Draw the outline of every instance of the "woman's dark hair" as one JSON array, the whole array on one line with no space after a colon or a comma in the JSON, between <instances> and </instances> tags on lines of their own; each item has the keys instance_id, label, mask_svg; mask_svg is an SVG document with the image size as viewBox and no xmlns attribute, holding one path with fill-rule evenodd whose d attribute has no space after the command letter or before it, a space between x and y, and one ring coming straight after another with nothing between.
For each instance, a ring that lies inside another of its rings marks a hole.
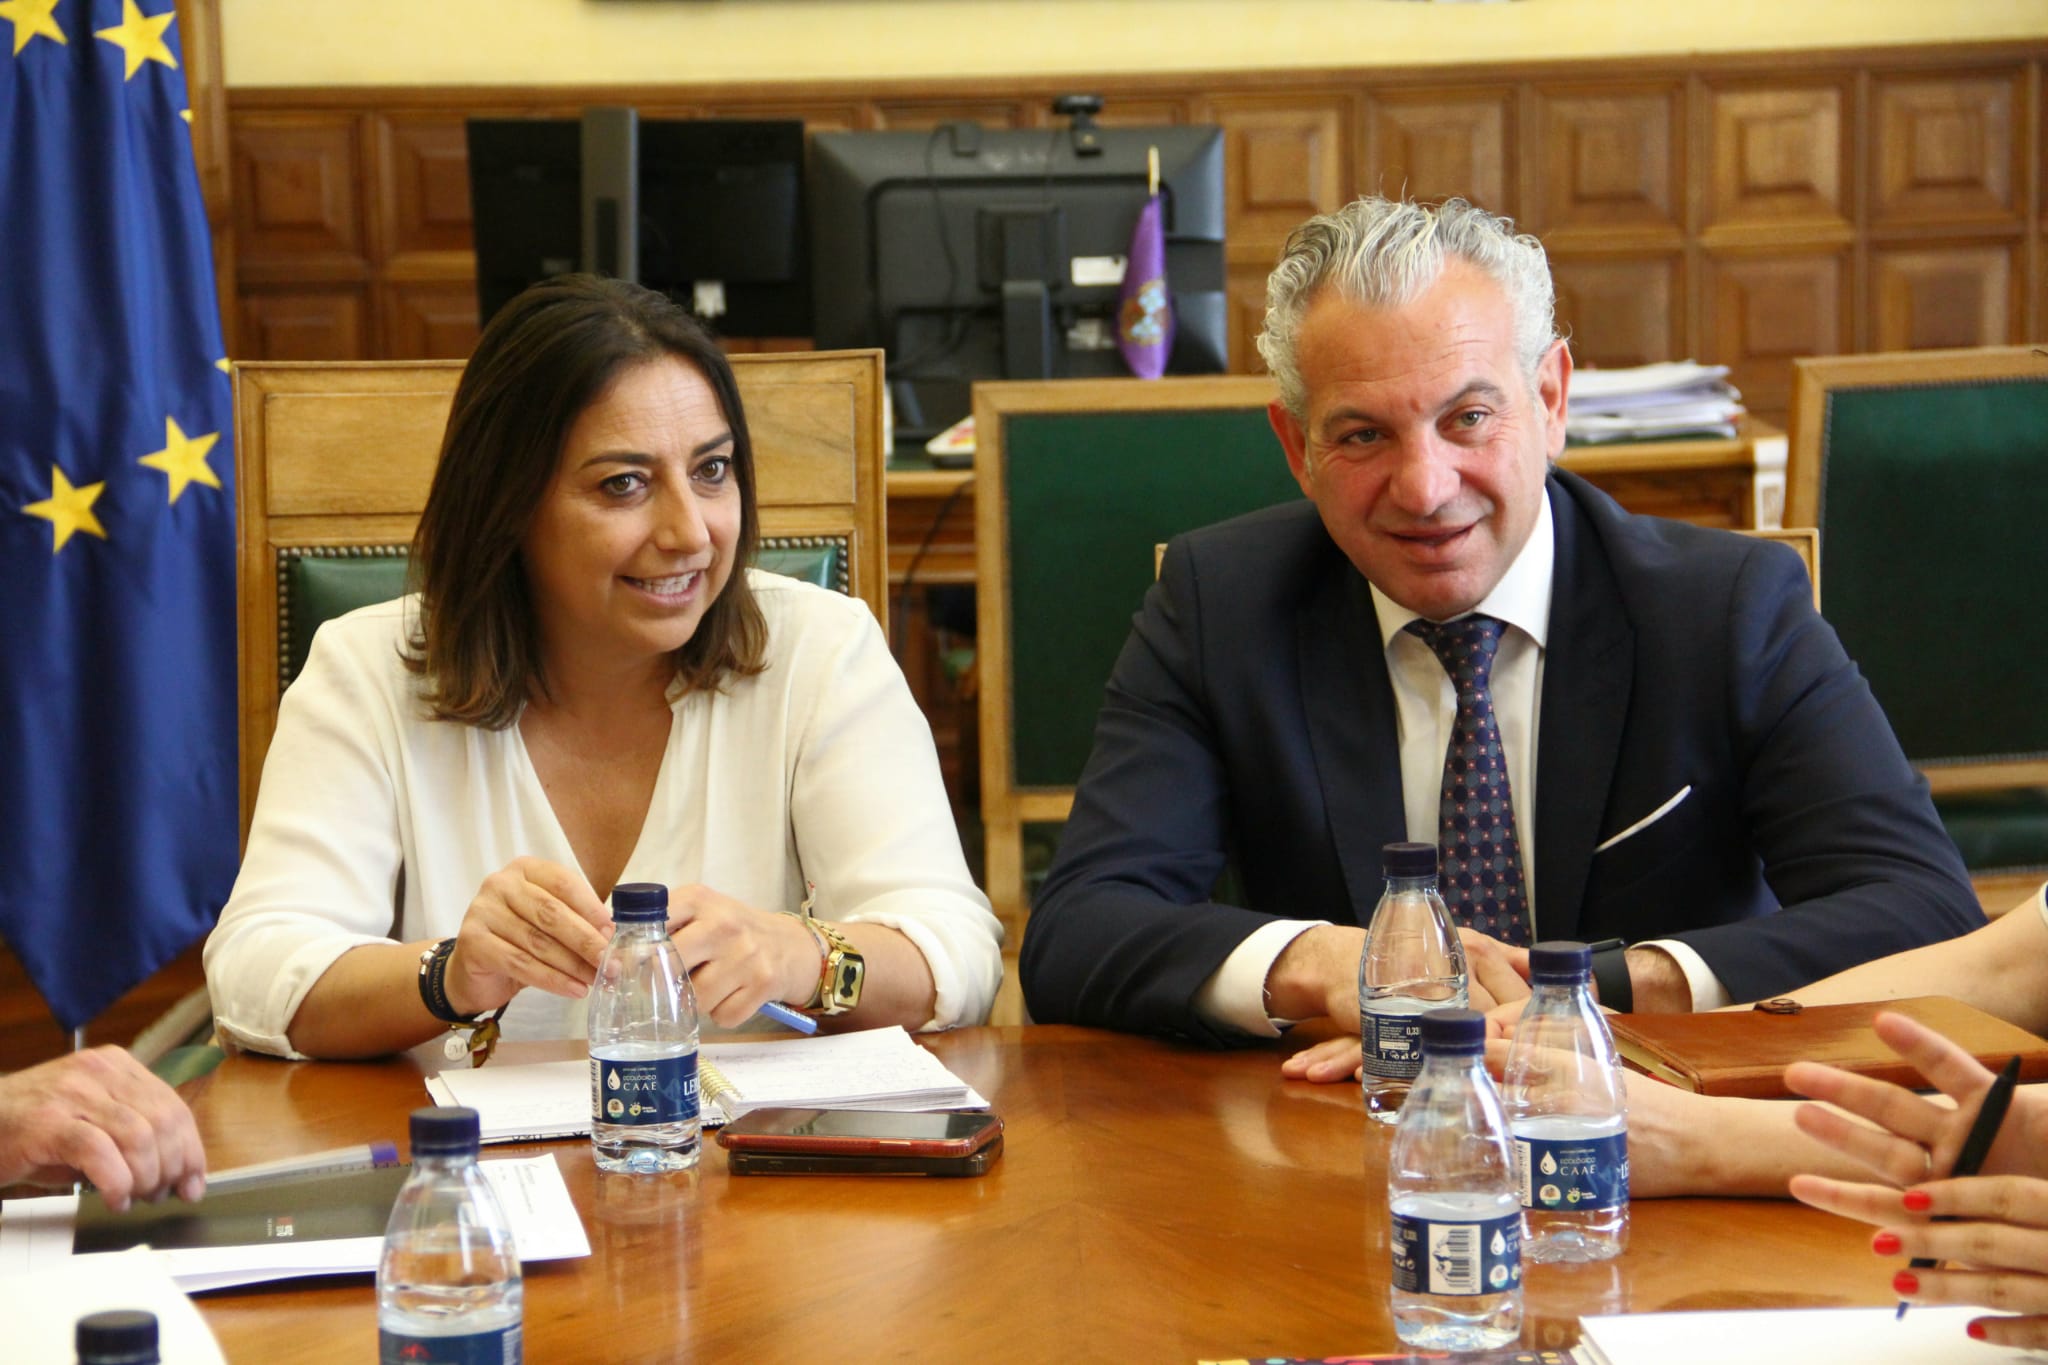
<instances>
[{"instance_id":1,"label":"woman's dark hair","mask_svg":"<svg viewBox=\"0 0 2048 1365\"><path fill-rule=\"evenodd\" d=\"M502 730L534 692L546 692L536 621L520 550L574 423L628 368L667 358L681 360L709 381L733 434L732 471L742 502L741 526L729 580L673 660L686 687L718 687L728 676L758 673L763 666L767 629L743 571L754 558L759 532L751 442L731 365L715 343L681 307L659 294L629 282L571 274L526 289L492 317L458 383L435 476L412 546L411 572L420 596L419 622L402 655L409 670L423 678L423 697L434 717Z\"/></svg>"}]
</instances>

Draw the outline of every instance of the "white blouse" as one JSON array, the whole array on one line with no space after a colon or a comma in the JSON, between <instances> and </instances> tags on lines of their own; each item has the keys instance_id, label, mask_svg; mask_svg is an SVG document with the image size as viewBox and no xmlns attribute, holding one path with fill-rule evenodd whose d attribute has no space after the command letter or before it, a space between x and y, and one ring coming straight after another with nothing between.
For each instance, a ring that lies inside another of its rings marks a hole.
<instances>
[{"instance_id":1,"label":"white blouse","mask_svg":"<svg viewBox=\"0 0 2048 1365\"><path fill-rule=\"evenodd\" d=\"M796 910L809 877L822 919L887 925L902 932L926 957L938 992L928 1030L984 1022L1001 977L1001 928L968 873L943 788L931 734L870 612L860 601L758 570L748 572L767 625L767 668L718 692L681 691L649 811L620 881L704 885L758 909ZM412 597L360 609L321 627L304 670L284 694L238 881L203 955L217 1026L232 1042L288 1057L287 1027L315 979L353 945L453 936L484 878L523 854L578 867L515 724L499 731L428 718L400 656L416 603ZM528 988L515 997L502 1022L509 1038L575 1037L584 1033L584 1005Z\"/></svg>"}]
</instances>

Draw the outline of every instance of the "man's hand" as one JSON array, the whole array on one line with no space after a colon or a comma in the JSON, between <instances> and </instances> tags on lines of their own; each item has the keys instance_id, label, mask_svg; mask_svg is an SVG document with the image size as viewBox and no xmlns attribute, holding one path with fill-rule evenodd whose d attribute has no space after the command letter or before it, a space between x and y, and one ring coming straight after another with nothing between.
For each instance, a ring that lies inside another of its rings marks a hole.
<instances>
[{"instance_id":1,"label":"man's hand","mask_svg":"<svg viewBox=\"0 0 2048 1365\"><path fill-rule=\"evenodd\" d=\"M1641 946L1627 948L1623 958L1630 976L1634 1013L1689 1013L1694 1009L1691 985L1675 958L1655 947Z\"/></svg>"},{"instance_id":2,"label":"man's hand","mask_svg":"<svg viewBox=\"0 0 2048 1365\"><path fill-rule=\"evenodd\" d=\"M1459 930L1467 961L1469 1007L1490 1016L1504 1009L1516 1014L1531 992L1526 980L1527 952L1468 929ZM1362 1078L1362 1052L1356 1006L1357 950L1350 958L1348 978L1343 983L1350 1035L1322 1041L1283 1060L1282 1073L1285 1078L1325 1083ZM1270 1005L1277 995L1272 982L1280 976L1289 951L1321 930L1311 930L1294 940L1275 963L1268 979L1269 1010L1280 1019L1302 1017ZM1362 951L1362 931L1326 928L1358 938L1357 951ZM1491 1030L1500 1037L1500 1028L1511 1029L1511 1022ZM1326 1008L1321 1012L1339 1018L1335 1009ZM1313 945L1308 951L1319 954L1326 949ZM1328 951L1342 951L1334 945Z\"/></svg>"},{"instance_id":3,"label":"man's hand","mask_svg":"<svg viewBox=\"0 0 2048 1365\"><path fill-rule=\"evenodd\" d=\"M72 1054L0 1079L0 1185L25 1182L43 1185L69 1184L80 1172L95 1185L111 1209L123 1211L133 1197L155 1198L172 1189L189 1202L204 1195L205 1157L193 1118L178 1094L123 1049L107 1046Z\"/></svg>"}]
</instances>

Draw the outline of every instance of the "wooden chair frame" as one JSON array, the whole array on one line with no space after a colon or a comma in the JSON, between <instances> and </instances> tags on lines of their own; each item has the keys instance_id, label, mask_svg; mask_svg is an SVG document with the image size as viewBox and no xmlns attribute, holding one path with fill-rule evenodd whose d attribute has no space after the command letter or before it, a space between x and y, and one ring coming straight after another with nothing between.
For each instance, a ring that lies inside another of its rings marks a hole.
<instances>
[{"instance_id":1,"label":"wooden chair frame","mask_svg":"<svg viewBox=\"0 0 2048 1365\"><path fill-rule=\"evenodd\" d=\"M245 836L280 694L279 564L288 554L410 544L437 460L461 362L249 362L235 367L242 825ZM864 600L887 630L887 596L881 351L749 354L732 356L756 454L756 492L763 538L789 542L823 537L845 545L848 591Z\"/></svg>"}]
</instances>

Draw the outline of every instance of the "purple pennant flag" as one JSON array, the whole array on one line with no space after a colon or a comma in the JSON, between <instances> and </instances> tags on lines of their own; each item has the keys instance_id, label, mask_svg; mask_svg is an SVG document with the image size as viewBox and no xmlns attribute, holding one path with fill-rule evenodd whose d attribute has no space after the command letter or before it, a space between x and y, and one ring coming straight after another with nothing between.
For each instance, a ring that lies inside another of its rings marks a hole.
<instances>
[{"instance_id":1,"label":"purple pennant flag","mask_svg":"<svg viewBox=\"0 0 2048 1365\"><path fill-rule=\"evenodd\" d=\"M1140 378L1155 379L1164 373L1173 344L1174 318L1165 269L1160 196L1153 194L1141 212L1133 234L1120 295L1117 332L1119 347L1132 372Z\"/></svg>"}]
</instances>

